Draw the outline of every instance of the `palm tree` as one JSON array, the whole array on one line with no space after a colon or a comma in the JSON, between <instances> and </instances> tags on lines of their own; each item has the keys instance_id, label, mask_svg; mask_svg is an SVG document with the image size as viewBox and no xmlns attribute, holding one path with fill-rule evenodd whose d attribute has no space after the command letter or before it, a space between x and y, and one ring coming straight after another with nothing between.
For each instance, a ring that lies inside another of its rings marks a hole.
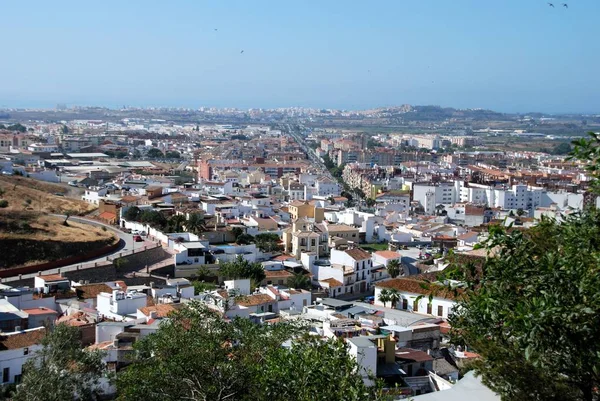
<instances>
[{"instance_id":1,"label":"palm tree","mask_svg":"<svg viewBox=\"0 0 600 401\"><path fill-rule=\"evenodd\" d=\"M391 300L391 294L389 289L385 288L383 289L382 289L379 295L379 302L380 300L383 304L385 308L388 301L389 303Z\"/></svg>"},{"instance_id":2,"label":"palm tree","mask_svg":"<svg viewBox=\"0 0 600 401\"><path fill-rule=\"evenodd\" d=\"M185 225L188 231L189 231L195 234L198 234L202 229L203 220L202 216L198 213L194 213L190 214L188 219Z\"/></svg>"},{"instance_id":3,"label":"palm tree","mask_svg":"<svg viewBox=\"0 0 600 401\"><path fill-rule=\"evenodd\" d=\"M391 303L391 307L395 309L398 301L401 299L401 296L397 289L393 289L389 291L389 299Z\"/></svg>"},{"instance_id":4,"label":"palm tree","mask_svg":"<svg viewBox=\"0 0 600 401\"><path fill-rule=\"evenodd\" d=\"M396 278L400 273L401 264L400 263L398 259L394 259L388 262L386 267L389 274L392 278Z\"/></svg>"}]
</instances>

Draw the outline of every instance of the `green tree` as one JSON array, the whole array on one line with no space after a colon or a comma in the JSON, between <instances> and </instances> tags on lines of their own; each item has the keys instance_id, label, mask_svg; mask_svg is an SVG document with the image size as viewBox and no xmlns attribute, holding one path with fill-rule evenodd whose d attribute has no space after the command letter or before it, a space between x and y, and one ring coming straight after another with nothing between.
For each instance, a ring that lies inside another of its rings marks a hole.
<instances>
[{"instance_id":1,"label":"green tree","mask_svg":"<svg viewBox=\"0 0 600 401\"><path fill-rule=\"evenodd\" d=\"M155 228L162 229L167 226L167 220L161 212L149 210L145 210L140 213L138 221L144 223L146 223Z\"/></svg>"},{"instance_id":2,"label":"green tree","mask_svg":"<svg viewBox=\"0 0 600 401\"><path fill-rule=\"evenodd\" d=\"M175 159L179 159L181 156L179 152L177 151L169 151L165 153L166 158Z\"/></svg>"},{"instance_id":3,"label":"green tree","mask_svg":"<svg viewBox=\"0 0 600 401\"><path fill-rule=\"evenodd\" d=\"M240 235L236 238L236 243L240 245L247 245L253 243L254 243L254 237L251 235L245 233Z\"/></svg>"},{"instance_id":4,"label":"green tree","mask_svg":"<svg viewBox=\"0 0 600 401\"><path fill-rule=\"evenodd\" d=\"M600 384L600 345L596 340L600 335L600 213L594 208L578 214L566 215L561 222L545 218L535 227L527 231L505 229L494 227L486 244L488 251L494 250L494 257L488 257L478 271L472 266L462 269L462 280L465 284L450 320L452 342L469 346L483 357L472 366L483 375L484 382L506 399L515 400L597 400Z\"/></svg>"},{"instance_id":5,"label":"green tree","mask_svg":"<svg viewBox=\"0 0 600 401\"><path fill-rule=\"evenodd\" d=\"M555 145L553 149L552 150L552 154L559 155L566 155L570 153L572 149L569 143L567 142L562 142L556 145Z\"/></svg>"},{"instance_id":6,"label":"green tree","mask_svg":"<svg viewBox=\"0 0 600 401\"><path fill-rule=\"evenodd\" d=\"M221 264L219 270L221 276L227 279L244 279L249 278L255 283L260 283L265 277L264 269L260 263L252 263L246 260L240 254L234 261Z\"/></svg>"},{"instance_id":7,"label":"green tree","mask_svg":"<svg viewBox=\"0 0 600 401\"><path fill-rule=\"evenodd\" d=\"M376 205L376 200L371 198L367 198L365 202L368 207L372 207Z\"/></svg>"},{"instance_id":8,"label":"green tree","mask_svg":"<svg viewBox=\"0 0 600 401\"><path fill-rule=\"evenodd\" d=\"M377 400L381 397L376 387L368 388L364 383L359 373L356 361L348 356L347 347L343 340L337 339L323 340L309 336L296 339L290 348L279 347L272 350L266 357L261 367L258 383L260 399L266 400L271 399L294 401L323 401L342 400L346 401Z\"/></svg>"},{"instance_id":9,"label":"green tree","mask_svg":"<svg viewBox=\"0 0 600 401\"><path fill-rule=\"evenodd\" d=\"M138 159L142 157L142 155L140 151L136 149L133 153L132 156L134 159Z\"/></svg>"},{"instance_id":10,"label":"green tree","mask_svg":"<svg viewBox=\"0 0 600 401\"><path fill-rule=\"evenodd\" d=\"M297 273L287 281L287 286L291 288L309 290L313 287L312 286L310 279L307 275L301 273Z\"/></svg>"},{"instance_id":11,"label":"green tree","mask_svg":"<svg viewBox=\"0 0 600 401\"><path fill-rule=\"evenodd\" d=\"M3 199L1 200L0 201L0 208L5 208L9 206L9 204L7 200Z\"/></svg>"},{"instance_id":12,"label":"green tree","mask_svg":"<svg viewBox=\"0 0 600 401\"><path fill-rule=\"evenodd\" d=\"M167 230L169 231L178 233L183 231L183 227L186 222L185 216L181 215L175 215L168 219L167 226Z\"/></svg>"},{"instance_id":13,"label":"green tree","mask_svg":"<svg viewBox=\"0 0 600 401\"><path fill-rule=\"evenodd\" d=\"M217 284L201 281L192 281L192 284L194 288L194 291L195 295L201 294L205 291L211 291L217 288Z\"/></svg>"},{"instance_id":14,"label":"green tree","mask_svg":"<svg viewBox=\"0 0 600 401\"><path fill-rule=\"evenodd\" d=\"M257 246L262 252L277 252L282 251L283 247L280 242L281 242L279 235L272 233L264 233L254 236L254 242Z\"/></svg>"},{"instance_id":15,"label":"green tree","mask_svg":"<svg viewBox=\"0 0 600 401\"><path fill-rule=\"evenodd\" d=\"M19 123L15 124L14 124L7 127L6 129L10 131L15 131L19 132L24 133L27 131L26 127Z\"/></svg>"},{"instance_id":16,"label":"green tree","mask_svg":"<svg viewBox=\"0 0 600 401\"><path fill-rule=\"evenodd\" d=\"M231 230L231 232L236 240L237 240L238 237L245 233L244 229L240 227L233 227Z\"/></svg>"},{"instance_id":17,"label":"green tree","mask_svg":"<svg viewBox=\"0 0 600 401\"><path fill-rule=\"evenodd\" d=\"M199 213L191 213L188 217L188 219L186 223L185 223L187 230L195 234L202 232L202 230L204 222L203 216Z\"/></svg>"},{"instance_id":18,"label":"green tree","mask_svg":"<svg viewBox=\"0 0 600 401\"><path fill-rule=\"evenodd\" d=\"M390 261L387 264L386 268L389 274L392 278L396 278L400 274L401 266L400 262L398 259L394 259Z\"/></svg>"},{"instance_id":19,"label":"green tree","mask_svg":"<svg viewBox=\"0 0 600 401\"><path fill-rule=\"evenodd\" d=\"M391 301L391 293L389 289L385 288L383 289L382 289L379 295L379 301L383 303L384 307L388 306L386 304Z\"/></svg>"},{"instance_id":20,"label":"green tree","mask_svg":"<svg viewBox=\"0 0 600 401\"><path fill-rule=\"evenodd\" d=\"M266 358L273 352L281 347L282 343L299 332L299 328L289 324L257 325L246 319L237 318L228 323L216 312L210 310L198 302L191 302L189 306L170 315L170 319L162 324L157 332L135 343L136 355L135 361L118 376L119 399L128 401L145 400L213 400L217 401L232 400L263 400L260 384Z\"/></svg>"},{"instance_id":21,"label":"green tree","mask_svg":"<svg viewBox=\"0 0 600 401\"><path fill-rule=\"evenodd\" d=\"M105 366L102 361L103 354L99 351L89 351L82 348L79 329L63 324L59 324L42 339L42 349L36 352L35 356L24 365L22 381L12 399L16 401L57 401L74 399L76 393L79 400L97 400L99 396L98 384L103 377L109 378Z\"/></svg>"},{"instance_id":22,"label":"green tree","mask_svg":"<svg viewBox=\"0 0 600 401\"><path fill-rule=\"evenodd\" d=\"M522 208L518 208L516 214L520 217L526 214L526 213Z\"/></svg>"},{"instance_id":23,"label":"green tree","mask_svg":"<svg viewBox=\"0 0 600 401\"><path fill-rule=\"evenodd\" d=\"M153 148L149 150L146 155L149 158L163 158L164 156L163 152L156 148Z\"/></svg>"},{"instance_id":24,"label":"green tree","mask_svg":"<svg viewBox=\"0 0 600 401\"><path fill-rule=\"evenodd\" d=\"M395 309L398 301L402 299L402 297L398 291L399 290L393 289L392 288L389 292L391 307Z\"/></svg>"},{"instance_id":25,"label":"green tree","mask_svg":"<svg viewBox=\"0 0 600 401\"><path fill-rule=\"evenodd\" d=\"M123 214L123 218L128 221L138 221L140 217L141 211L137 206L132 206L128 208L127 208Z\"/></svg>"}]
</instances>

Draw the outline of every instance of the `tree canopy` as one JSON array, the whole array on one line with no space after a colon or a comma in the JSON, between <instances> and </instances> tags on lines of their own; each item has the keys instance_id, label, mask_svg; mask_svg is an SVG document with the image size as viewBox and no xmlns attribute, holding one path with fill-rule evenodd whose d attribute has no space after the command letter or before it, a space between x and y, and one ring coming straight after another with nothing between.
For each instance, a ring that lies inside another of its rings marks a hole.
<instances>
[{"instance_id":1,"label":"tree canopy","mask_svg":"<svg viewBox=\"0 0 600 401\"><path fill-rule=\"evenodd\" d=\"M260 283L265 277L264 269L260 263L255 263L249 262L240 255L234 261L221 264L219 269L220 275L227 279L243 279L248 278L254 281L255 284Z\"/></svg>"},{"instance_id":2,"label":"tree canopy","mask_svg":"<svg viewBox=\"0 0 600 401\"><path fill-rule=\"evenodd\" d=\"M146 154L147 157L152 158L160 158L164 157L164 156L163 152L156 148L151 148Z\"/></svg>"},{"instance_id":3,"label":"tree canopy","mask_svg":"<svg viewBox=\"0 0 600 401\"><path fill-rule=\"evenodd\" d=\"M24 364L22 381L12 399L16 401L54 401L71 400L76 393L81 400L96 400L100 394L98 384L103 377L109 378L102 360L102 353L98 351L91 351L83 349L79 338L79 329L63 324L59 324L42 339L42 349L36 353L34 358Z\"/></svg>"},{"instance_id":4,"label":"tree canopy","mask_svg":"<svg viewBox=\"0 0 600 401\"><path fill-rule=\"evenodd\" d=\"M462 279L467 285L450 320L453 343L467 345L483 356L473 367L481 373L486 384L509 400L592 400L600 385L600 345L596 340L600 335L600 214L597 210L589 210L579 214L566 216L562 223L544 217L539 225L527 231L513 230L509 232L501 228L493 229L486 249L495 251L494 257L487 258L479 272L465 268Z\"/></svg>"}]
</instances>

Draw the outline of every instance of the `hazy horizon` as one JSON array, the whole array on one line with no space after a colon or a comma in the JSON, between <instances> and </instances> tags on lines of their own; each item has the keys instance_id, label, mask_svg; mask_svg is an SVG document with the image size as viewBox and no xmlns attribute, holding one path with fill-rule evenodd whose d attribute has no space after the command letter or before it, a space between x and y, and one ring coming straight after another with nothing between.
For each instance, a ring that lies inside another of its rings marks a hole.
<instances>
[{"instance_id":1,"label":"hazy horizon","mask_svg":"<svg viewBox=\"0 0 600 401\"><path fill-rule=\"evenodd\" d=\"M600 75L596 70L600 57L600 42L596 40L596 16L600 14L600 2L592 0L569 1L569 8L550 8L545 0L489 2L471 0L415 2L383 0L375 4L352 1L286 3L273 1L246 2L231 0L227 2L179 2L174 4L152 1L86 3L76 2L19 1L3 5L3 23L0 27L0 42L7 62L0 64L0 108L54 108L56 104L101 106L164 107L273 108L296 107L360 110L405 104L493 110L507 113L600 114Z\"/></svg>"}]
</instances>

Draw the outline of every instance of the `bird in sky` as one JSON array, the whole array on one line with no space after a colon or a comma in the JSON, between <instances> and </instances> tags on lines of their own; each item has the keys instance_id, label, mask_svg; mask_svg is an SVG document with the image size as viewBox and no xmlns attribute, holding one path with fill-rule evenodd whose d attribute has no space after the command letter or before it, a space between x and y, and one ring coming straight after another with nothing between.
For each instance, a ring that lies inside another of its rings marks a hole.
<instances>
[{"instance_id":1,"label":"bird in sky","mask_svg":"<svg viewBox=\"0 0 600 401\"><path fill-rule=\"evenodd\" d=\"M568 4L567 3L563 3L562 6L566 8L568 8Z\"/></svg>"},{"instance_id":2,"label":"bird in sky","mask_svg":"<svg viewBox=\"0 0 600 401\"><path fill-rule=\"evenodd\" d=\"M555 7L553 3L547 3L550 7L554 8Z\"/></svg>"},{"instance_id":3,"label":"bird in sky","mask_svg":"<svg viewBox=\"0 0 600 401\"><path fill-rule=\"evenodd\" d=\"M218 31L217 27L216 29L215 27L214 31Z\"/></svg>"},{"instance_id":4,"label":"bird in sky","mask_svg":"<svg viewBox=\"0 0 600 401\"><path fill-rule=\"evenodd\" d=\"M244 50L241 50L240 54L243 54L244 52Z\"/></svg>"}]
</instances>

